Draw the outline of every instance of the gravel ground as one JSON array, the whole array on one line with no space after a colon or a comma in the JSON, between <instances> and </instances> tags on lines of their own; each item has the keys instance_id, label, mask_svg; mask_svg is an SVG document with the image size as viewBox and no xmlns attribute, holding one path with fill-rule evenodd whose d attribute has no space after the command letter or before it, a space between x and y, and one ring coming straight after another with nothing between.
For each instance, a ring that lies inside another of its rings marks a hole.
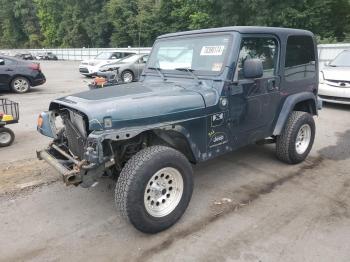
<instances>
[{"instance_id":1,"label":"gravel ground","mask_svg":"<svg viewBox=\"0 0 350 262\"><path fill-rule=\"evenodd\" d=\"M51 99L87 89L77 70L77 62L46 62L41 65L48 80L45 85L33 89L31 93L20 95L0 93L21 103L21 123L12 127L17 136L15 144L11 148L0 149L0 247L0 261L326 261L350 261L350 106L326 105L316 120L317 130L315 145L307 161L297 166L286 165L275 159L273 145L251 146L194 167L195 189L189 208L181 220L172 228L156 235L144 235L120 218L114 207L113 198L114 185L109 179L103 180L96 188L86 189L65 186L58 181L54 171L42 163L35 161L35 150L46 146L48 140L35 132L37 114L46 109Z\"/></svg>"}]
</instances>

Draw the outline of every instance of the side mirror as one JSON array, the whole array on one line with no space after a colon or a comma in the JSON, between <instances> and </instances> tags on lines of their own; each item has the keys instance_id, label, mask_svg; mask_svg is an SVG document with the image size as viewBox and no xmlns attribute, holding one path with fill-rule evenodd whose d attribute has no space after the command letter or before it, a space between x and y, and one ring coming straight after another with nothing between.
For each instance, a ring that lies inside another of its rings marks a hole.
<instances>
[{"instance_id":1,"label":"side mirror","mask_svg":"<svg viewBox=\"0 0 350 262\"><path fill-rule=\"evenodd\" d=\"M247 59L244 63L244 64L243 68L244 78L250 79L261 78L263 75L263 65L261 60L259 59Z\"/></svg>"},{"instance_id":2,"label":"side mirror","mask_svg":"<svg viewBox=\"0 0 350 262\"><path fill-rule=\"evenodd\" d=\"M5 65L5 61L2 59L0 59L0 65Z\"/></svg>"}]
</instances>

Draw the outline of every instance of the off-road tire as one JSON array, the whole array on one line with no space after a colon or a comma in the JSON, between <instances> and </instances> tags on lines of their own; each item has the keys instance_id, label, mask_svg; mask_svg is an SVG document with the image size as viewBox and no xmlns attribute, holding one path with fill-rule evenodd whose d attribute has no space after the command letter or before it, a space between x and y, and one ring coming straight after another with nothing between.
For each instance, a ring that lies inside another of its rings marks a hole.
<instances>
[{"instance_id":1,"label":"off-road tire","mask_svg":"<svg viewBox=\"0 0 350 262\"><path fill-rule=\"evenodd\" d=\"M11 81L11 90L16 93L22 94L28 92L30 89L30 82L26 77L18 76ZM20 84L20 83L22 83L21 87Z\"/></svg>"},{"instance_id":2,"label":"off-road tire","mask_svg":"<svg viewBox=\"0 0 350 262\"><path fill-rule=\"evenodd\" d=\"M184 155L175 149L164 146L153 146L144 149L135 154L126 164L121 172L116 185L115 194L115 201L117 208L123 216L136 228L142 232L147 233L156 233L164 230L170 227L178 221L185 211L191 199L193 188L192 166ZM183 192L179 202L172 212L162 217L156 217L151 215L146 209L144 199L145 190L148 185L150 180L156 172L167 167L175 168L180 173L183 180Z\"/></svg>"},{"instance_id":3,"label":"off-road tire","mask_svg":"<svg viewBox=\"0 0 350 262\"><path fill-rule=\"evenodd\" d=\"M9 135L10 136L10 140L7 142L1 142L1 139L0 142L0 147L5 147L9 146L14 142L15 136L12 130L8 128L2 127L0 127L0 136L1 134L1 133L5 133Z\"/></svg>"},{"instance_id":4,"label":"off-road tire","mask_svg":"<svg viewBox=\"0 0 350 262\"><path fill-rule=\"evenodd\" d=\"M305 160L312 148L315 136L315 123L312 115L306 112L296 111L292 111L283 129L281 134L277 136L276 141L276 154L278 159L289 164L297 164ZM311 129L311 135L309 144L307 148L303 154L299 154L296 149L296 141L300 128L304 125L309 125Z\"/></svg>"}]
</instances>

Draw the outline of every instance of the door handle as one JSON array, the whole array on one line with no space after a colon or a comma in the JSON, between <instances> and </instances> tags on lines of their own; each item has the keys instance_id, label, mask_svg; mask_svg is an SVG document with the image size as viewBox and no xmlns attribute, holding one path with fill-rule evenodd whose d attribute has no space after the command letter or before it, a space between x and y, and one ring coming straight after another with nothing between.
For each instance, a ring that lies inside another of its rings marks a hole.
<instances>
[{"instance_id":1,"label":"door handle","mask_svg":"<svg viewBox=\"0 0 350 262\"><path fill-rule=\"evenodd\" d=\"M9 68L4 71L13 71L15 70Z\"/></svg>"}]
</instances>

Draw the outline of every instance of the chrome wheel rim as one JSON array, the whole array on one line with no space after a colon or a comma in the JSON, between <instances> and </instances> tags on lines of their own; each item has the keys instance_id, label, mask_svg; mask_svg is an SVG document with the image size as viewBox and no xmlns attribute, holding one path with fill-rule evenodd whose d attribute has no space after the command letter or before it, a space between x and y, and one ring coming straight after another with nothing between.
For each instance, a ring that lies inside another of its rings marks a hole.
<instances>
[{"instance_id":1,"label":"chrome wheel rim","mask_svg":"<svg viewBox=\"0 0 350 262\"><path fill-rule=\"evenodd\" d=\"M305 125L302 125L298 132L295 144L296 148L296 152L299 154L301 154L305 153L309 146L311 139L311 127L307 124L303 124Z\"/></svg>"},{"instance_id":2,"label":"chrome wheel rim","mask_svg":"<svg viewBox=\"0 0 350 262\"><path fill-rule=\"evenodd\" d=\"M28 81L24 79L16 79L14 82L14 87L16 91L20 92L24 92L28 90L29 86Z\"/></svg>"},{"instance_id":3,"label":"chrome wheel rim","mask_svg":"<svg viewBox=\"0 0 350 262\"><path fill-rule=\"evenodd\" d=\"M133 75L129 72L125 72L123 75L123 82L128 83L132 82L133 80Z\"/></svg>"},{"instance_id":4,"label":"chrome wheel rim","mask_svg":"<svg viewBox=\"0 0 350 262\"><path fill-rule=\"evenodd\" d=\"M156 217L163 217L169 214L176 208L180 201L183 194L184 185L182 176L180 172L176 169L171 167L167 167L160 170L154 174L148 182L144 194L144 204L147 211L151 216Z\"/></svg>"},{"instance_id":5,"label":"chrome wheel rim","mask_svg":"<svg viewBox=\"0 0 350 262\"><path fill-rule=\"evenodd\" d=\"M1 132L0 135L0 143L2 144L6 144L10 142L11 140L11 135L9 133L5 132Z\"/></svg>"}]
</instances>

